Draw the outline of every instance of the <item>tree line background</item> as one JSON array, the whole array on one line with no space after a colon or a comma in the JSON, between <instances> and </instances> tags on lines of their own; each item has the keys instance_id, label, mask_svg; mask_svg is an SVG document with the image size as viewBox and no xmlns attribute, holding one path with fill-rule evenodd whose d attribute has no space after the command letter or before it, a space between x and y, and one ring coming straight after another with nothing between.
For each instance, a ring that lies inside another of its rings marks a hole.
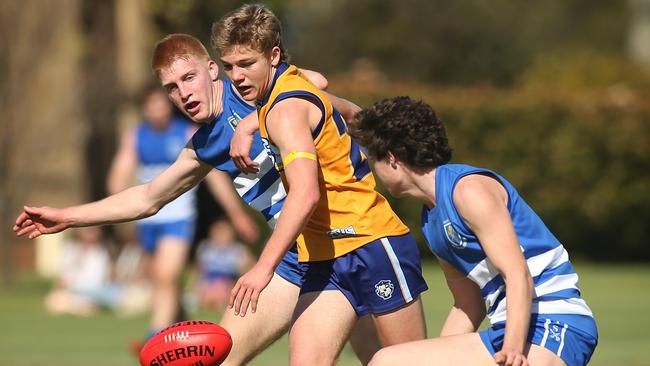
<instances>
[{"instance_id":1,"label":"tree line background","mask_svg":"<svg viewBox=\"0 0 650 366\"><path fill-rule=\"evenodd\" d=\"M429 102L446 123L456 161L495 169L512 182L575 257L593 260L649 261L650 205L650 0L612 1L564 0L531 1L331 0L264 1L283 21L286 43L294 64L324 72L330 81L330 90L363 106L386 97L405 94ZM241 1L159 0L98 0L92 1L0 0L0 103L4 116L0 122L0 215L1 221L0 266L7 279L31 246L12 237L10 225L23 204L67 205L103 197L105 176L120 132L139 118L135 98L140 88L153 80L148 66L152 44L166 34L180 31L193 34L209 45L210 25L226 12L240 5ZM420 205L406 199L392 202L413 231L418 233Z\"/></svg>"}]
</instances>

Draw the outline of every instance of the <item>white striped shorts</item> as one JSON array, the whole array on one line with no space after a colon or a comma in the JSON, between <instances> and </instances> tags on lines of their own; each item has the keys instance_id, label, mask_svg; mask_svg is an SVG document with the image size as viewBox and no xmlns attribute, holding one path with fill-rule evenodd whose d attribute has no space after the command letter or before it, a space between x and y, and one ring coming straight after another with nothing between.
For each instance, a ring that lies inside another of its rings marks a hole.
<instances>
[{"instance_id":1,"label":"white striped shorts","mask_svg":"<svg viewBox=\"0 0 650 366\"><path fill-rule=\"evenodd\" d=\"M565 314L532 314L530 327L527 342L549 349L563 359L567 366L583 366L587 364L593 353L598 341L598 333L594 319L590 316ZM482 340L492 355L502 348L505 332L505 322L499 322L484 330L479 333Z\"/></svg>"}]
</instances>

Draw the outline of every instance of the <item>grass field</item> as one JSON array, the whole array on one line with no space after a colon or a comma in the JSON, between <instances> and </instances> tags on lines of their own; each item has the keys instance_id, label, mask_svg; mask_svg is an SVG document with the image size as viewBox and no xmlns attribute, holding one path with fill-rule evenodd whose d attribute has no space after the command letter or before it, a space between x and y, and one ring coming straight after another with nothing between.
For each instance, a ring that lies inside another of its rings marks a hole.
<instances>
[{"instance_id":1,"label":"grass field","mask_svg":"<svg viewBox=\"0 0 650 366\"><path fill-rule=\"evenodd\" d=\"M0 289L0 366L114 366L137 365L137 360L127 352L128 340L142 335L147 323L147 317L117 318L107 313L87 318L48 316L43 310L42 299L49 286L46 282L29 277L18 278L12 290ZM600 343L590 365L599 366L631 366L650 365L650 317L647 312L650 308L650 266L577 264L583 293L596 316L600 334ZM425 272L430 288L423 297L430 337L436 335L449 308L450 299L439 270L435 265L426 265ZM285 337L256 359L251 365L287 365L287 341ZM339 365L359 365L350 349L346 349L341 356ZM220 314L203 313L193 314L193 318L217 321Z\"/></svg>"}]
</instances>

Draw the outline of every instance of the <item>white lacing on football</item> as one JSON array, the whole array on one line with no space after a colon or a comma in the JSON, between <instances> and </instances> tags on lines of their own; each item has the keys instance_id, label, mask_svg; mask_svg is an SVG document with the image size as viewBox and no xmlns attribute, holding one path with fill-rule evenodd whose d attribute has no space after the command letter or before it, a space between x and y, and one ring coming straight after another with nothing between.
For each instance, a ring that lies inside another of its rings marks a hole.
<instances>
[{"instance_id":1,"label":"white lacing on football","mask_svg":"<svg viewBox=\"0 0 650 366\"><path fill-rule=\"evenodd\" d=\"M175 341L181 341L189 339L189 331L177 331L179 332L172 333L164 336L164 341L165 343Z\"/></svg>"}]
</instances>

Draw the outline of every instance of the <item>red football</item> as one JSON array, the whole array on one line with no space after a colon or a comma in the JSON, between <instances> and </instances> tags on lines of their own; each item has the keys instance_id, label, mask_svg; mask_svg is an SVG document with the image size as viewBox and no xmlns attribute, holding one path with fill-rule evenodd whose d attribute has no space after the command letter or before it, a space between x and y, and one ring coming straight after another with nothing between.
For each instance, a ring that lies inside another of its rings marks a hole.
<instances>
[{"instance_id":1,"label":"red football","mask_svg":"<svg viewBox=\"0 0 650 366\"><path fill-rule=\"evenodd\" d=\"M220 365L227 356L232 346L232 340L230 335L225 329L218 325L207 321L185 321L171 325L158 333L148 340L141 350L140 355L140 366L213 366Z\"/></svg>"}]
</instances>

